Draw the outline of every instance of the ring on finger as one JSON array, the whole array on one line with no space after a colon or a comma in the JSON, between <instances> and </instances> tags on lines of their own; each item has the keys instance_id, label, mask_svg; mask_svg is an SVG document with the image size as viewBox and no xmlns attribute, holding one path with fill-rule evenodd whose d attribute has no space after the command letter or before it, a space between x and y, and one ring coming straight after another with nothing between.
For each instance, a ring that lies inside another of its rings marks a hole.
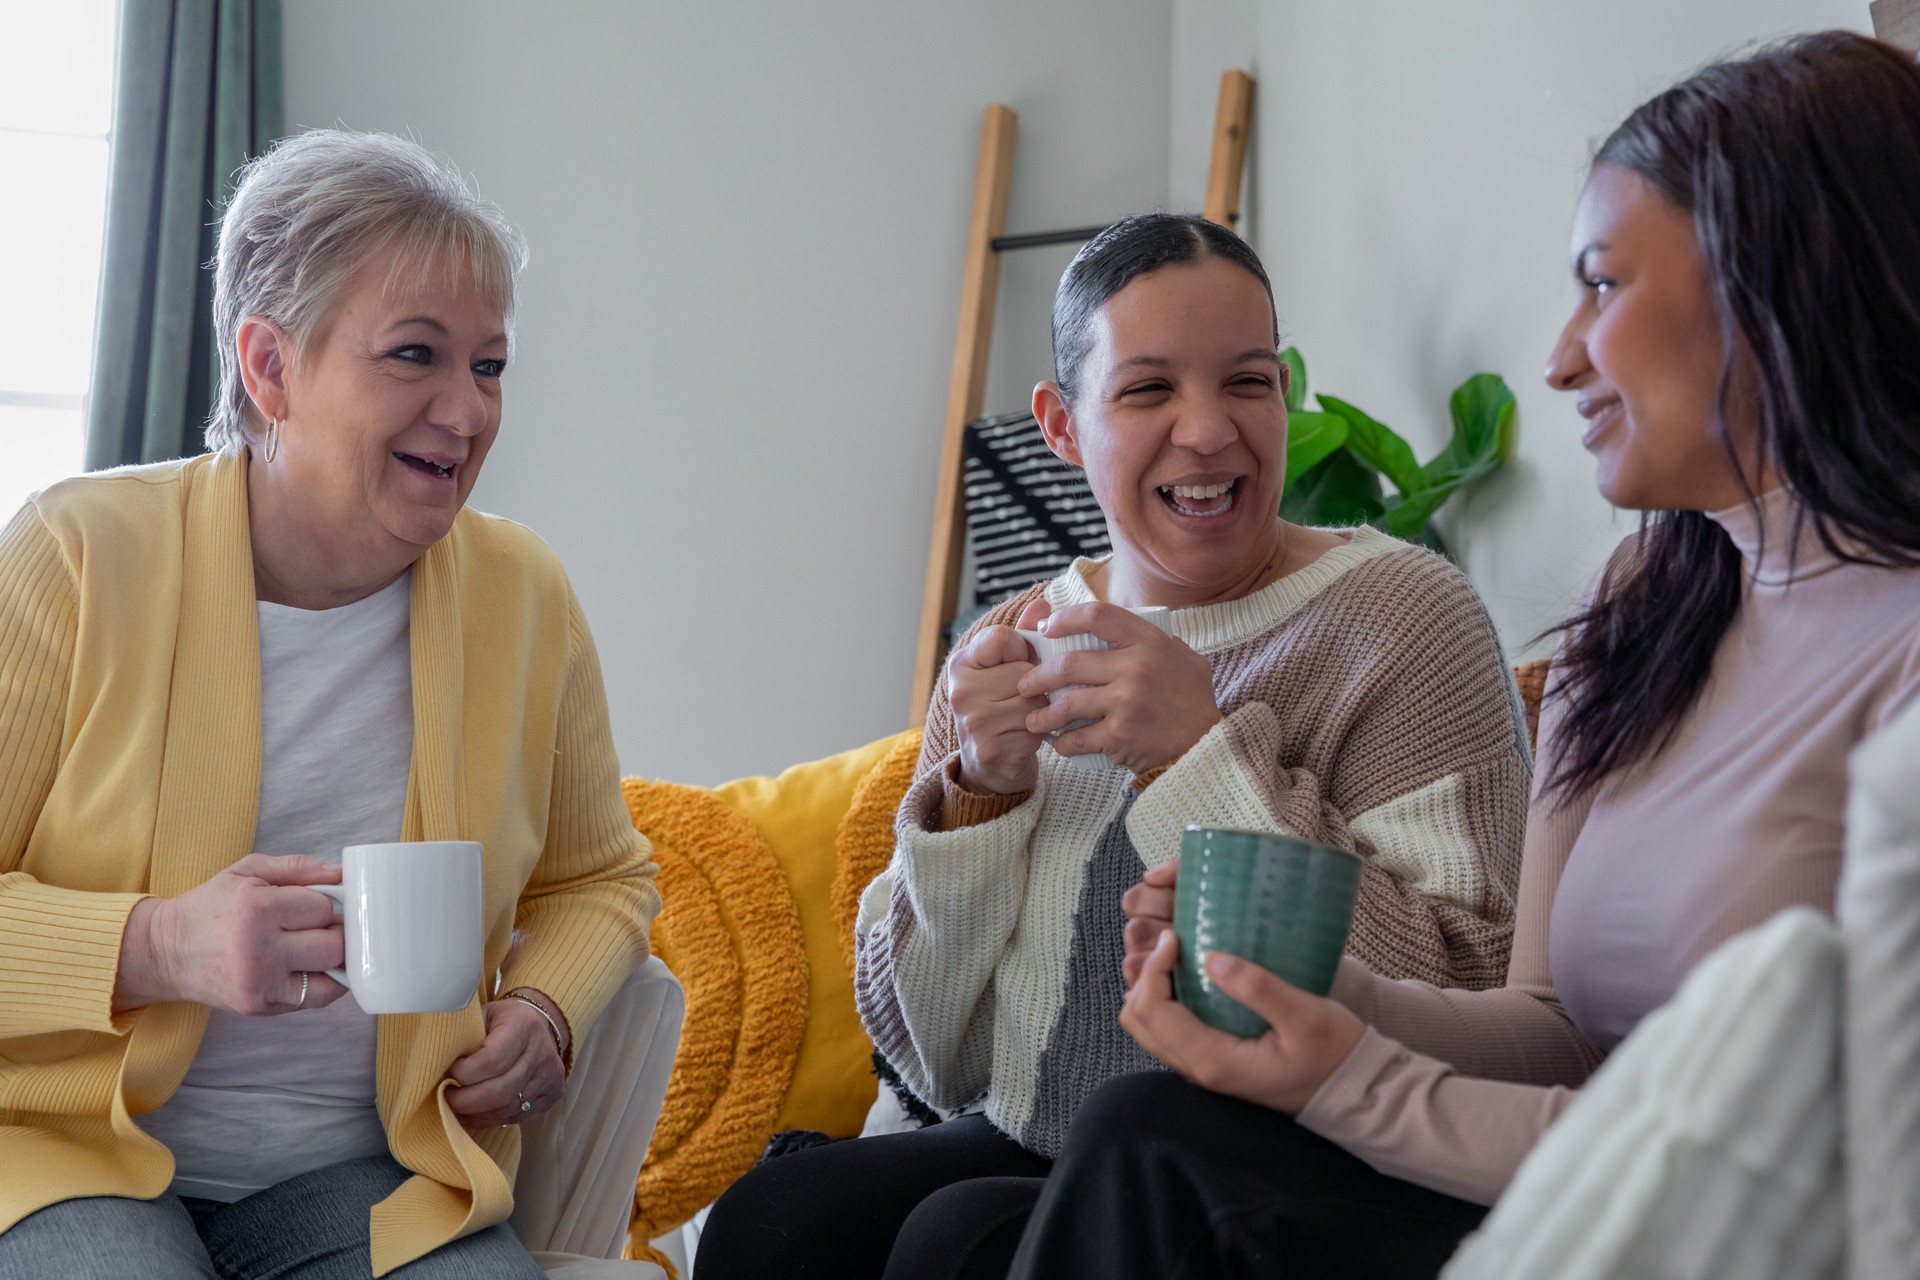
<instances>
[{"instance_id":1,"label":"ring on finger","mask_svg":"<svg viewBox=\"0 0 1920 1280\"><path fill-rule=\"evenodd\" d=\"M301 984L300 993L297 1001L293 1007L295 1011L302 1009L309 993L310 979L310 972L301 970Z\"/></svg>"}]
</instances>

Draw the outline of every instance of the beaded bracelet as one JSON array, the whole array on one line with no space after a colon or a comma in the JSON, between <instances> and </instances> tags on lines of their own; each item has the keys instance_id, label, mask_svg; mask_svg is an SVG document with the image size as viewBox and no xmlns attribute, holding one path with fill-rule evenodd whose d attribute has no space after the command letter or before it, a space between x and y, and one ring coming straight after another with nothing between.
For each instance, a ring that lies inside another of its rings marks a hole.
<instances>
[{"instance_id":1,"label":"beaded bracelet","mask_svg":"<svg viewBox=\"0 0 1920 1280\"><path fill-rule=\"evenodd\" d=\"M556 1050L563 1063L563 1074L570 1074L571 1064L558 1023L539 1002L517 990L506 993L505 998L514 999L534 1009L548 1024L552 1033Z\"/></svg>"}]
</instances>

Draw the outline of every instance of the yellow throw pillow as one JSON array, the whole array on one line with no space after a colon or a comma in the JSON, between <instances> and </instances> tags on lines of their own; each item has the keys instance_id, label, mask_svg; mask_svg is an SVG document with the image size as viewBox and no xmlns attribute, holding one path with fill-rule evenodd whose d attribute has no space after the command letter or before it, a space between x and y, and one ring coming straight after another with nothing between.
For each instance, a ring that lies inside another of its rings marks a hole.
<instances>
[{"instance_id":1,"label":"yellow throw pillow","mask_svg":"<svg viewBox=\"0 0 1920 1280\"><path fill-rule=\"evenodd\" d=\"M743 779L717 787L714 794L755 824L786 874L798 907L809 973L808 1018L793 1079L774 1130L813 1129L835 1138L857 1136L874 1099L876 1086L871 1064L872 1044L864 1032L854 1004L851 969L843 955L832 899L837 864L835 840L859 782L905 738L919 739L915 730L830 757L791 767L778 776Z\"/></svg>"},{"instance_id":2,"label":"yellow throw pillow","mask_svg":"<svg viewBox=\"0 0 1920 1280\"><path fill-rule=\"evenodd\" d=\"M663 906L652 930L652 947L679 979L686 994L686 1014L662 1110L637 1184L629 1240L634 1256L647 1257L647 1242L686 1221L751 1167L767 1144L794 1073L807 1018L808 976L799 913L780 865L752 822L705 789L629 777L622 786L634 823L653 842Z\"/></svg>"},{"instance_id":3,"label":"yellow throw pillow","mask_svg":"<svg viewBox=\"0 0 1920 1280\"><path fill-rule=\"evenodd\" d=\"M908 781L920 733L909 731L836 756L792 767L777 777L743 779L710 789L629 777L622 785L635 826L653 841L664 908L654 924L653 945L687 992L687 1013L663 1110L638 1183L630 1243L633 1251L684 1222L751 1168L775 1131L810 1128L840 1138L857 1135L875 1095L870 1043L857 1017L849 962L852 918L836 909L850 873L839 870L836 843L861 780L906 752ZM885 865L885 853L852 891L853 898ZM882 802L871 783L869 808Z\"/></svg>"}]
</instances>

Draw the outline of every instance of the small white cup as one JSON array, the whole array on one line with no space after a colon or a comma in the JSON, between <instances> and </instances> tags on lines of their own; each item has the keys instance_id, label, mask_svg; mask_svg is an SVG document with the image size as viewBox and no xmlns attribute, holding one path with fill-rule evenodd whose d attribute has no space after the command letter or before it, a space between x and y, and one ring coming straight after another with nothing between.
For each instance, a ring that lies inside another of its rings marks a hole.
<instances>
[{"instance_id":1,"label":"small white cup","mask_svg":"<svg viewBox=\"0 0 1920 1280\"><path fill-rule=\"evenodd\" d=\"M342 851L342 883L309 885L338 903L344 920L345 968L327 970L327 975L350 989L363 1011L376 1014L452 1012L464 1008L478 993L483 959L482 844L471 841L422 841L349 846Z\"/></svg>"},{"instance_id":2,"label":"small white cup","mask_svg":"<svg viewBox=\"0 0 1920 1280\"><path fill-rule=\"evenodd\" d=\"M1079 651L1104 651L1117 647L1094 635L1086 633L1054 637L1032 630L1016 629L1018 634L1032 646L1039 660L1044 662L1058 654ZM1151 623L1164 633L1171 635L1171 609L1161 606L1126 607L1131 612ZM1067 757L1075 766L1087 769L1105 769L1112 763L1103 753L1089 753ZM1080 728L1095 721L1079 719L1048 737L1050 747L1058 734ZM1081 686L1068 686L1047 694L1050 704L1060 694Z\"/></svg>"}]
</instances>

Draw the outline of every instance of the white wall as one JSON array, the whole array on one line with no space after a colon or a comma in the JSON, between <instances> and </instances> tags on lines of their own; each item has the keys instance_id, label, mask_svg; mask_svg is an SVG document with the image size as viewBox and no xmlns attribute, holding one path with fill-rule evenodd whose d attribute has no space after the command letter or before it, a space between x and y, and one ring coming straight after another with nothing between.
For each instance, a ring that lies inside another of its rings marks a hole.
<instances>
[{"instance_id":1,"label":"white wall","mask_svg":"<svg viewBox=\"0 0 1920 1280\"><path fill-rule=\"evenodd\" d=\"M1597 494L1571 398L1547 390L1539 372L1574 300L1566 253L1569 217L1591 148L1638 103L1696 66L1759 38L1837 26L1869 31L1867 0L1446 0L1174 0L1173 113L1209 110L1219 70L1242 65L1257 77L1255 144L1258 197L1252 236L1275 282L1283 330L1306 354L1313 385L1359 404L1409 437L1424 459L1444 442L1447 393L1474 371L1501 372L1519 396L1519 455L1499 474L1448 508L1441 520L1516 657L1531 636L1559 619L1634 517L1614 513ZM1174 128L1169 167L1176 180L1197 162L1191 128Z\"/></svg>"},{"instance_id":2,"label":"white wall","mask_svg":"<svg viewBox=\"0 0 1920 1280\"><path fill-rule=\"evenodd\" d=\"M1168 0L840 0L815 4L582 2L548 6L498 0L292 0L286 15L290 122L405 131L457 160L523 229L532 245L504 429L474 503L532 524L565 558L605 659L617 743L625 771L709 784L851 747L904 726L981 108L1001 100L1022 116L1009 224L1016 231L1096 223L1168 200ZM988 411L1019 409L1046 368L1050 295L1071 248L1013 255L1004 269Z\"/></svg>"}]
</instances>

